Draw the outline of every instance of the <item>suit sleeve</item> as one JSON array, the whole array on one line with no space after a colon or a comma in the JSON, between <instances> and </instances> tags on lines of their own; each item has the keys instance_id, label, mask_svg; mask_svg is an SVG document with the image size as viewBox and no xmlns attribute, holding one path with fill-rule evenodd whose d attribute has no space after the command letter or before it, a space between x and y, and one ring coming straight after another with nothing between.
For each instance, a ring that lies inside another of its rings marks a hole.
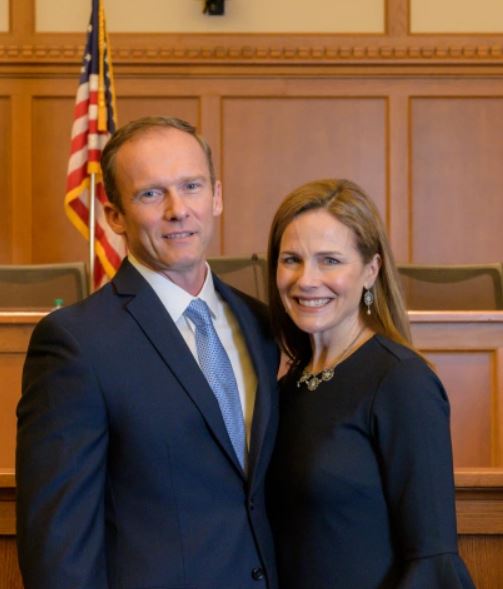
<instances>
[{"instance_id":1,"label":"suit sleeve","mask_svg":"<svg viewBox=\"0 0 503 589\"><path fill-rule=\"evenodd\" d=\"M415 589L421 587L433 589L473 589L474 585L457 551L457 540L452 455L449 422L449 402L440 381L420 358L412 358L398 363L382 382L375 399L373 410L373 424L385 495L390 510L392 530L403 561L403 574L398 589Z\"/></svg>"},{"instance_id":2,"label":"suit sleeve","mask_svg":"<svg viewBox=\"0 0 503 589\"><path fill-rule=\"evenodd\" d=\"M104 541L104 490L108 436L106 409L89 353L68 328L63 327L57 313L50 315L37 326L31 340L23 372L22 397L18 406L18 429L16 463L17 491L17 529L19 560L25 589L107 589L107 580Z\"/></svg>"}]
</instances>

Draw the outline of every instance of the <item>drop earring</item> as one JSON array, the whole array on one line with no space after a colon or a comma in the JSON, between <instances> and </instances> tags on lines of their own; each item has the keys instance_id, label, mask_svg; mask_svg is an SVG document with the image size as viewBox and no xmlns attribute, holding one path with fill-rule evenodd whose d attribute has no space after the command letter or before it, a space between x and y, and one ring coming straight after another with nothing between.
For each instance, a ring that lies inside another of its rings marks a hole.
<instances>
[{"instance_id":1,"label":"drop earring","mask_svg":"<svg viewBox=\"0 0 503 589\"><path fill-rule=\"evenodd\" d=\"M374 302L374 296L371 290L370 289L366 289L364 294L363 297L363 301L367 308L367 312L366 310L367 315L371 315L371 307Z\"/></svg>"}]
</instances>

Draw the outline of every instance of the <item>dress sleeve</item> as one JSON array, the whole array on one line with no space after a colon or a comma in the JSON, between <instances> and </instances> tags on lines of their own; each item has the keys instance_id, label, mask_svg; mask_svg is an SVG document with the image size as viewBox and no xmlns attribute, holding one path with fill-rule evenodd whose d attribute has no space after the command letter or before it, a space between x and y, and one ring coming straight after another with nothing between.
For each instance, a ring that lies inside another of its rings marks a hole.
<instances>
[{"instance_id":1,"label":"dress sleeve","mask_svg":"<svg viewBox=\"0 0 503 589\"><path fill-rule=\"evenodd\" d=\"M17 488L17 533L19 560L25 589L104 589L108 588L104 542L104 495L106 459L108 442L106 409L97 380L87 354L74 335L55 318L49 316L35 328L28 352L23 373L23 394L18 406L18 428L16 466Z\"/></svg>"},{"instance_id":2,"label":"dress sleeve","mask_svg":"<svg viewBox=\"0 0 503 589\"><path fill-rule=\"evenodd\" d=\"M437 377L418 356L399 362L384 378L376 394L372 410L372 427L383 483L384 492L389 509L392 532L403 562L403 572L397 589L473 589L474 585L464 564L458 555L452 456L449 422L449 403L442 385Z\"/></svg>"}]
</instances>

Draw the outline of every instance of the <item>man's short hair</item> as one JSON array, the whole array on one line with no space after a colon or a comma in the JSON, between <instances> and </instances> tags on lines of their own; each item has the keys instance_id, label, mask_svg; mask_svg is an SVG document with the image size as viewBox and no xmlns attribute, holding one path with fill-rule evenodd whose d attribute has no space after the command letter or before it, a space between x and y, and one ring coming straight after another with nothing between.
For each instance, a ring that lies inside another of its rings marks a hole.
<instances>
[{"instance_id":1,"label":"man's short hair","mask_svg":"<svg viewBox=\"0 0 503 589\"><path fill-rule=\"evenodd\" d=\"M156 129L176 129L193 136L202 148L207 160L212 189L214 189L216 178L211 149L205 138L198 134L196 128L189 123L176 117L156 116L149 116L134 120L119 128L112 136L104 148L101 159L101 165L105 190L109 201L122 211L122 204L120 194L116 184L115 169L115 161L116 155L121 146L134 138Z\"/></svg>"}]
</instances>

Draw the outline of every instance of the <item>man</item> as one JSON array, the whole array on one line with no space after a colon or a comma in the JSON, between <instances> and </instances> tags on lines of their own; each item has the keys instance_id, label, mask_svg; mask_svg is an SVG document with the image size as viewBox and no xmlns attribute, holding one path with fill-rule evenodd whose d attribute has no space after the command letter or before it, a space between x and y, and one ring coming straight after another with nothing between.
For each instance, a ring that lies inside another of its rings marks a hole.
<instances>
[{"instance_id":1,"label":"man","mask_svg":"<svg viewBox=\"0 0 503 589\"><path fill-rule=\"evenodd\" d=\"M23 395L18 408L18 437L17 460L19 558L26 589L274 589L276 585L272 542L264 504L264 479L276 429L275 375L278 362L277 350L269 335L263 305L227 286L211 273L204 258L216 218L222 211L221 184L215 180L210 148L188 123L174 118L153 117L136 120L116 132L104 150L102 164L105 184L110 201L106 206L107 219L114 231L126 238L129 254L112 282L81 303L50 314L34 330L23 373ZM211 326L200 324L200 305L209 312Z\"/></svg>"}]
</instances>

